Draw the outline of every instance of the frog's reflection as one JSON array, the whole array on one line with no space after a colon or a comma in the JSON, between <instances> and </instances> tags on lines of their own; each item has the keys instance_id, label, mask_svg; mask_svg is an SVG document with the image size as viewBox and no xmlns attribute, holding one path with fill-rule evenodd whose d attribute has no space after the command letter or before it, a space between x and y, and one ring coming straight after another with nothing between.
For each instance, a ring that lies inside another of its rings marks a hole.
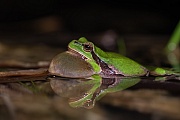
<instances>
[{"instance_id":1,"label":"frog's reflection","mask_svg":"<svg viewBox=\"0 0 180 120\"><path fill-rule=\"evenodd\" d=\"M87 108L89 109L94 107L95 103L95 102L108 93L110 93L120 91L126 89L136 84L140 81L140 78L130 78L124 77L126 78L121 77L107 78L103 78L98 75L95 75L88 79L79 79L69 78L55 77L51 77L47 78L50 79L50 84L55 93L60 96L69 98L69 102L70 106L75 107L82 107Z\"/></svg>"}]
</instances>

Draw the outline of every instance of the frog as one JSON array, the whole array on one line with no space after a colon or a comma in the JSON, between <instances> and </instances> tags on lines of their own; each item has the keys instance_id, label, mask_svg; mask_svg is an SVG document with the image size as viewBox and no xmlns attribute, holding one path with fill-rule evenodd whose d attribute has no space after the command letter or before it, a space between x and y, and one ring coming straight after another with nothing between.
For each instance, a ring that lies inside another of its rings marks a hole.
<instances>
[{"instance_id":1,"label":"frog","mask_svg":"<svg viewBox=\"0 0 180 120\"><path fill-rule=\"evenodd\" d=\"M157 76L161 76L175 74L172 72L158 67L156 68L152 71L135 61L129 58L117 53L111 52L106 52L101 49L98 47L93 43L89 41L84 37L82 37L77 40L72 40L68 45L68 50L64 52L59 54L53 58L51 62L48 70L51 75L66 77L77 78L83 78L91 76L97 74L103 77L119 76L126 77L149 76L150 75Z\"/></svg>"}]
</instances>

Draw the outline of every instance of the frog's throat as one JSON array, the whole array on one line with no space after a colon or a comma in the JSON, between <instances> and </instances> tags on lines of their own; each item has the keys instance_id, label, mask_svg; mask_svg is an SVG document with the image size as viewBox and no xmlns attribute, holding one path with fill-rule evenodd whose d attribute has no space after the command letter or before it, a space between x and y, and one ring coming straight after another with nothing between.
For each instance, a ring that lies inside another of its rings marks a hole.
<instances>
[{"instance_id":1,"label":"frog's throat","mask_svg":"<svg viewBox=\"0 0 180 120\"><path fill-rule=\"evenodd\" d=\"M85 56L72 49L68 47L68 52L74 55L76 55L76 56L81 58L85 60L87 59Z\"/></svg>"},{"instance_id":2,"label":"frog's throat","mask_svg":"<svg viewBox=\"0 0 180 120\"><path fill-rule=\"evenodd\" d=\"M96 62L101 68L102 69L101 73L105 75L114 75L117 73L113 70L103 61L93 52L95 51L91 51L92 56L93 58Z\"/></svg>"}]
</instances>

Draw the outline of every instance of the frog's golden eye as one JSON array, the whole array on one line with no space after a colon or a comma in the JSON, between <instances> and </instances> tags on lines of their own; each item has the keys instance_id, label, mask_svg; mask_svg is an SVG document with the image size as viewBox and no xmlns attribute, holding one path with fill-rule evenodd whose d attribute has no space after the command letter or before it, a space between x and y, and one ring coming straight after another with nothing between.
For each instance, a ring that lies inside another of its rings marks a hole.
<instances>
[{"instance_id":1,"label":"frog's golden eye","mask_svg":"<svg viewBox=\"0 0 180 120\"><path fill-rule=\"evenodd\" d=\"M87 43L83 44L83 49L87 52L91 52L93 49L93 47L91 43Z\"/></svg>"}]
</instances>

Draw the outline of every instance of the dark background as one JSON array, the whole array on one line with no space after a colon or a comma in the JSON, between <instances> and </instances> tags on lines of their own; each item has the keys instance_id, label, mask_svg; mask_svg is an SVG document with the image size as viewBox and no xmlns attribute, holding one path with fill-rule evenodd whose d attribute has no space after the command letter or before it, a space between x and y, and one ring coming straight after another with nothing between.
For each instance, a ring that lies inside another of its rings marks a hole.
<instances>
[{"instance_id":1,"label":"dark background","mask_svg":"<svg viewBox=\"0 0 180 120\"><path fill-rule=\"evenodd\" d=\"M122 38L125 42L127 51L125 55L138 61L142 59L141 63L149 64L156 61L161 61L165 59L161 55L163 50L180 18L179 11L179 7L180 3L179 0L164 1L148 0L144 1L142 0L138 1L130 0L102 0L98 1L94 0L88 1L74 0L76 1L68 0L7 0L0 0L0 42L15 45L23 44L32 46L40 44L44 44L53 47L66 49L69 42L73 39L78 39L83 36L105 50L120 52L122 54L124 50L118 50L118 48L123 49L123 46L118 46L116 41ZM152 65L162 65L158 62Z\"/></svg>"},{"instance_id":2,"label":"dark background","mask_svg":"<svg viewBox=\"0 0 180 120\"><path fill-rule=\"evenodd\" d=\"M68 0L32 0L1 0L0 5L0 33L11 32L35 32L36 27L32 27L30 22L31 21L50 16L56 17L59 26L58 30L62 32L68 32L91 33L95 33L103 31L110 29L115 30L119 33L122 34L170 34L179 20L179 0L164 1L148 0L144 1L122 0L123 1L115 0L103 0L97 1L93 0L89 1L74 0L76 1Z\"/></svg>"}]
</instances>

